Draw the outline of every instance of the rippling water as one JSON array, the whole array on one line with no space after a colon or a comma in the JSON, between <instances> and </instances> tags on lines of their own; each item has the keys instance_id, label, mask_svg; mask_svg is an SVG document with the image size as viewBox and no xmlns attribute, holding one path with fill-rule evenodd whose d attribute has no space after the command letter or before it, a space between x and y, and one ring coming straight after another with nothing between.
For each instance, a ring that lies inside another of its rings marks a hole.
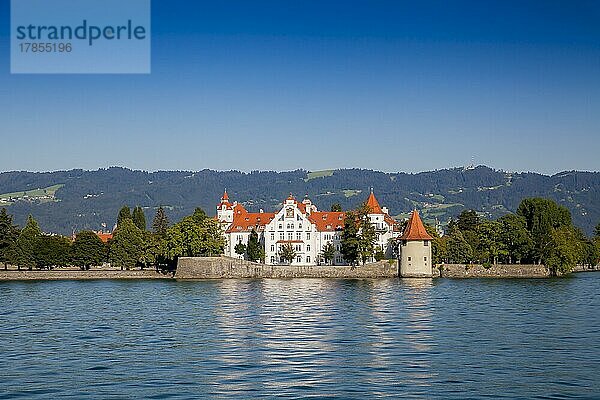
<instances>
[{"instance_id":1,"label":"rippling water","mask_svg":"<svg viewBox=\"0 0 600 400\"><path fill-rule=\"evenodd\" d=\"M187 282L161 281L108 281L0 282L0 398L184 398L329 397L362 399L383 397L442 398L600 398L600 352L597 347L600 336L600 274L587 273L564 279L548 280L238 280Z\"/></svg>"}]
</instances>

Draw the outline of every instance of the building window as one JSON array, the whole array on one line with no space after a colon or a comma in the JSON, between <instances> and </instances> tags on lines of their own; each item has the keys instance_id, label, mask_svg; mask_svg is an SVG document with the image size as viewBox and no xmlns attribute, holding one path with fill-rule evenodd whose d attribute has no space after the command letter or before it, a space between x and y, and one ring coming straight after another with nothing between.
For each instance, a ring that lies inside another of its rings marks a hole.
<instances>
[{"instance_id":1,"label":"building window","mask_svg":"<svg viewBox=\"0 0 600 400\"><path fill-rule=\"evenodd\" d=\"M311 235L310 232L307 232L306 235L306 239L309 240L310 240Z\"/></svg>"},{"instance_id":2,"label":"building window","mask_svg":"<svg viewBox=\"0 0 600 400\"><path fill-rule=\"evenodd\" d=\"M427 261L427 257L425 255L424 260L425 261Z\"/></svg>"},{"instance_id":3,"label":"building window","mask_svg":"<svg viewBox=\"0 0 600 400\"><path fill-rule=\"evenodd\" d=\"M424 241L424 246L428 246L429 244L429 242L428 241Z\"/></svg>"},{"instance_id":4,"label":"building window","mask_svg":"<svg viewBox=\"0 0 600 400\"><path fill-rule=\"evenodd\" d=\"M411 261L411 257L409 255L408 260L409 261Z\"/></svg>"},{"instance_id":5,"label":"building window","mask_svg":"<svg viewBox=\"0 0 600 400\"><path fill-rule=\"evenodd\" d=\"M275 239L275 234L272 232L270 235L271 242L272 241L276 240Z\"/></svg>"},{"instance_id":6,"label":"building window","mask_svg":"<svg viewBox=\"0 0 600 400\"><path fill-rule=\"evenodd\" d=\"M301 251L301 245L296 245L295 248L296 251Z\"/></svg>"},{"instance_id":7,"label":"building window","mask_svg":"<svg viewBox=\"0 0 600 400\"><path fill-rule=\"evenodd\" d=\"M284 240L284 232L280 232L279 237L280 240Z\"/></svg>"},{"instance_id":8,"label":"building window","mask_svg":"<svg viewBox=\"0 0 600 400\"><path fill-rule=\"evenodd\" d=\"M292 232L288 232L288 240L291 241L292 239L293 232L292 234Z\"/></svg>"},{"instance_id":9,"label":"building window","mask_svg":"<svg viewBox=\"0 0 600 400\"><path fill-rule=\"evenodd\" d=\"M301 240L301 232L297 232L296 235L296 240Z\"/></svg>"},{"instance_id":10,"label":"building window","mask_svg":"<svg viewBox=\"0 0 600 400\"><path fill-rule=\"evenodd\" d=\"M283 224L279 224L278 227L279 230L282 230L283 228Z\"/></svg>"},{"instance_id":11,"label":"building window","mask_svg":"<svg viewBox=\"0 0 600 400\"><path fill-rule=\"evenodd\" d=\"M270 247L271 247L271 252L274 252L275 250L275 245L272 244Z\"/></svg>"},{"instance_id":12,"label":"building window","mask_svg":"<svg viewBox=\"0 0 600 400\"><path fill-rule=\"evenodd\" d=\"M298 227L298 229L302 229L302 223L300 223Z\"/></svg>"},{"instance_id":13,"label":"building window","mask_svg":"<svg viewBox=\"0 0 600 400\"><path fill-rule=\"evenodd\" d=\"M301 256L297 256L296 262L297 261L299 263L301 263L301 258L302 260Z\"/></svg>"},{"instance_id":14,"label":"building window","mask_svg":"<svg viewBox=\"0 0 600 400\"><path fill-rule=\"evenodd\" d=\"M310 263L310 256L307 256L306 258L306 262L309 263Z\"/></svg>"},{"instance_id":15,"label":"building window","mask_svg":"<svg viewBox=\"0 0 600 400\"><path fill-rule=\"evenodd\" d=\"M310 251L310 246L308 243L306 247L307 252Z\"/></svg>"}]
</instances>

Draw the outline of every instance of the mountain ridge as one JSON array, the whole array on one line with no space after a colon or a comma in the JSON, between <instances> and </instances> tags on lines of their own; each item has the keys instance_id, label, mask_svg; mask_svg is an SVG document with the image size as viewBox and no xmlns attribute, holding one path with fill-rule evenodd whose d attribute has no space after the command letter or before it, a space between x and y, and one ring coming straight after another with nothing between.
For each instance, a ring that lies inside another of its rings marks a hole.
<instances>
[{"instance_id":1,"label":"mountain ridge","mask_svg":"<svg viewBox=\"0 0 600 400\"><path fill-rule=\"evenodd\" d=\"M523 197L549 197L570 209L575 223L589 234L600 218L600 172L570 170L550 175L534 172L513 172L495 169L485 166L472 167L460 167L411 173L403 172L387 172L358 168L311 171L300 169L289 171L221 171L206 169L195 171L147 171L116 167L88 170L78 169L44 172L12 171L0 173L0 207L6 206L18 224L22 224L29 213L35 216L46 231L67 234L74 230L91 229L97 230L112 227L118 210L123 204L144 206L149 223L157 206L164 205L172 222L191 213L196 206L204 208L212 216L223 190L227 188L231 198L242 203L250 210L274 210L291 191L298 199L307 194L320 209L328 210L332 203L339 203L346 209L356 206L365 199L372 186L381 204L389 207L391 215L403 217L413 208L421 209L426 220L444 222L464 209L473 208L492 219L516 209ZM2 198L11 193L11 198Z\"/></svg>"}]
</instances>

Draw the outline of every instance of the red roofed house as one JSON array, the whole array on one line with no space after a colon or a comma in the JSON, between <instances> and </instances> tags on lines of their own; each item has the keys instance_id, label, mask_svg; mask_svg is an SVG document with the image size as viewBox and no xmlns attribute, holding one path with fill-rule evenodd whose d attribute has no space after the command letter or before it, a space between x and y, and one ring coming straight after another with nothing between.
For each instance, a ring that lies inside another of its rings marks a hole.
<instances>
[{"instance_id":1,"label":"red roofed house","mask_svg":"<svg viewBox=\"0 0 600 400\"><path fill-rule=\"evenodd\" d=\"M419 216L418 210L414 210L400 238L400 244L399 248L400 252L400 276L405 277L432 277L432 266L431 262L432 258L431 243L432 238L427 232Z\"/></svg>"},{"instance_id":2,"label":"red roofed house","mask_svg":"<svg viewBox=\"0 0 600 400\"><path fill-rule=\"evenodd\" d=\"M297 201L291 194L283 203L281 209L275 213L260 212L256 213L249 213L242 205L235 202L231 203L226 191L217 207L217 217L224 227L226 240L225 255L232 257L243 257L235 253L235 245L240 242L246 244L253 229L258 233L259 239L264 246L265 252L265 263L271 265L287 263L280 257L280 247L288 242L293 245L298 255L291 265L319 265L325 262L319 257L323 247L330 242L334 245L336 252L333 261L333 265L344 265L345 263L340 252L340 234L343 229L345 212L336 212L318 211L316 207L307 196L302 202ZM389 216L386 208L381 208L374 195L372 190L366 204L373 210L369 216L371 223L375 225L377 234L377 245L390 257L393 253L393 244L390 239L399 236L401 232L395 228L398 224Z\"/></svg>"}]
</instances>

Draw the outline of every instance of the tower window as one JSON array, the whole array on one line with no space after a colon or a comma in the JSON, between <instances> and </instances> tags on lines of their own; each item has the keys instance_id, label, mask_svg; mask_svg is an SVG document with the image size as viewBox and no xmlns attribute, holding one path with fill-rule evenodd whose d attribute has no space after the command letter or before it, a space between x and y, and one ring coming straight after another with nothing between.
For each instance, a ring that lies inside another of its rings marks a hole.
<instances>
[{"instance_id":1,"label":"tower window","mask_svg":"<svg viewBox=\"0 0 600 400\"><path fill-rule=\"evenodd\" d=\"M408 260L409 261L411 261L411 257L409 255Z\"/></svg>"},{"instance_id":2,"label":"tower window","mask_svg":"<svg viewBox=\"0 0 600 400\"><path fill-rule=\"evenodd\" d=\"M425 261L427 261L427 257L425 255L424 260Z\"/></svg>"},{"instance_id":3,"label":"tower window","mask_svg":"<svg viewBox=\"0 0 600 400\"><path fill-rule=\"evenodd\" d=\"M424 246L428 246L429 244L429 242L428 241L424 241Z\"/></svg>"}]
</instances>

